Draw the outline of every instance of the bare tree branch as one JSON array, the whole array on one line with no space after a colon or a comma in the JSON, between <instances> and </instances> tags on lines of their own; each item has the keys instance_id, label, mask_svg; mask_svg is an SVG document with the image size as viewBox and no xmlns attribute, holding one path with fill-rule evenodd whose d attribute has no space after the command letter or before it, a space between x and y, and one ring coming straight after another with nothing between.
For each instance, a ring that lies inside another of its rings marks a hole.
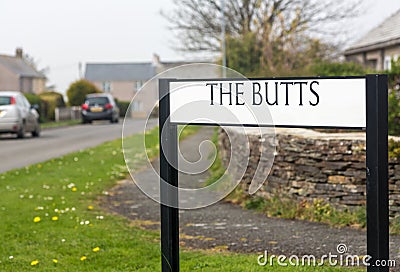
<instances>
[{"instance_id":1,"label":"bare tree branch","mask_svg":"<svg viewBox=\"0 0 400 272\"><path fill-rule=\"evenodd\" d=\"M345 21L356 16L361 0L225 0L224 18L227 41L227 47L228 65L232 68L243 69L242 72L249 71L253 74L257 71L266 71L275 75L303 68L314 60L323 60L333 55L334 51L338 46L331 42L319 42L329 37L333 37L342 31ZM161 13L169 21L171 30L173 30L180 42L174 45L176 49L186 52L199 52L216 53L221 51L221 15L222 9L221 0L174 0L174 8L169 14ZM235 67L230 66L229 62L235 63Z\"/></svg>"}]
</instances>

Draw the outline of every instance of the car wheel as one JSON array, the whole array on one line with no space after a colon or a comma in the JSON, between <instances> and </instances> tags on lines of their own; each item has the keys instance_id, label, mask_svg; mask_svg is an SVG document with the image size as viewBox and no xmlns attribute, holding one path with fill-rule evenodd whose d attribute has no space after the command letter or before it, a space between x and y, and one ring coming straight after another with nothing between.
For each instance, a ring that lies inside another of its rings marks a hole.
<instances>
[{"instance_id":1,"label":"car wheel","mask_svg":"<svg viewBox=\"0 0 400 272\"><path fill-rule=\"evenodd\" d=\"M23 123L17 133L17 138L21 139L25 137L25 126Z\"/></svg>"},{"instance_id":2,"label":"car wheel","mask_svg":"<svg viewBox=\"0 0 400 272\"><path fill-rule=\"evenodd\" d=\"M91 121L86 119L82 119L82 123L84 124L88 124L92 122Z\"/></svg>"},{"instance_id":3,"label":"car wheel","mask_svg":"<svg viewBox=\"0 0 400 272\"><path fill-rule=\"evenodd\" d=\"M35 137L39 137L40 135L40 131L41 131L39 123L37 123L37 124L34 131L32 131L32 136Z\"/></svg>"}]
</instances>

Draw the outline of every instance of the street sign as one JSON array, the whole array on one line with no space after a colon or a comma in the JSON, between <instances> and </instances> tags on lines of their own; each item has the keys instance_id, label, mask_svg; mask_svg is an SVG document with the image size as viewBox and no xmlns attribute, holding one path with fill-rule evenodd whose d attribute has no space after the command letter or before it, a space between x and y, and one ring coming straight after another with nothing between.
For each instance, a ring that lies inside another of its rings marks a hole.
<instances>
[{"instance_id":1,"label":"street sign","mask_svg":"<svg viewBox=\"0 0 400 272\"><path fill-rule=\"evenodd\" d=\"M171 123L182 124L210 124L289 127L327 127L366 128L366 82L365 78L324 78L298 79L234 80L179 80L170 82L170 113ZM265 114L271 115L266 119Z\"/></svg>"},{"instance_id":2,"label":"street sign","mask_svg":"<svg viewBox=\"0 0 400 272\"><path fill-rule=\"evenodd\" d=\"M178 203L178 171L176 167L178 158L177 125L182 124L250 126L351 128L366 129L367 223L367 252L372 262L389 260L389 220L388 185L388 75L369 75L365 77L293 78L256 79L252 80L232 79L187 80L183 79L160 79L159 84L160 167L161 233L162 271L179 271L179 212L177 206L169 206L164 203ZM370 265L367 272L377 271L382 272L390 271L388 267Z\"/></svg>"}]
</instances>

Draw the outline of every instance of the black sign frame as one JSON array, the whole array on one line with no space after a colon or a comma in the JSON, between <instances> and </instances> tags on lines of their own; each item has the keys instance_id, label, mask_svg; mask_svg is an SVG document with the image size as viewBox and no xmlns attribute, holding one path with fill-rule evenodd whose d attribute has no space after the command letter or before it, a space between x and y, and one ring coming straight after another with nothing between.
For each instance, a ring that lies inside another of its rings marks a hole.
<instances>
[{"instance_id":1,"label":"black sign frame","mask_svg":"<svg viewBox=\"0 0 400 272\"><path fill-rule=\"evenodd\" d=\"M389 260L389 203L388 180L388 76L381 74L371 74L364 77L351 77L273 78L274 80L285 79L299 80L304 79L332 79L365 78L366 82L366 128L360 128L366 131L366 175L367 179L366 188L367 203L366 207L367 213L367 254L372 257L369 263L373 264L378 260ZM170 110L170 82L180 81L176 79L159 79L159 98L160 162L160 179L178 188L178 170L172 165L177 165L178 157L178 145L177 124L169 122ZM179 271L179 209L161 204L161 247L162 259L161 264L163 272L171 271L175 272ZM164 182L160 182L160 197L161 203L175 203L178 207L178 190L171 191ZM389 266L368 266L368 272L389 272ZM239 79L212 79L222 81L237 80ZM302 126L289 126L299 128L311 128ZM271 78L261 78L266 81Z\"/></svg>"}]
</instances>

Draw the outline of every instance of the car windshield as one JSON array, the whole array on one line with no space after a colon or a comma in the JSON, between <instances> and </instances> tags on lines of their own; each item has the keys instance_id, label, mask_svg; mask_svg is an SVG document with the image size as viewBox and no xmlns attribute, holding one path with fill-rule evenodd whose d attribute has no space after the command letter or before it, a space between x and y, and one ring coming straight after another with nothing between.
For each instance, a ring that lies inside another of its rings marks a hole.
<instances>
[{"instance_id":1,"label":"car windshield","mask_svg":"<svg viewBox=\"0 0 400 272\"><path fill-rule=\"evenodd\" d=\"M86 104L93 105L104 105L108 103L109 103L108 98L104 97L91 97L86 100Z\"/></svg>"},{"instance_id":2,"label":"car windshield","mask_svg":"<svg viewBox=\"0 0 400 272\"><path fill-rule=\"evenodd\" d=\"M7 96L0 96L0 106L5 105L10 105L11 103L11 97Z\"/></svg>"}]
</instances>

